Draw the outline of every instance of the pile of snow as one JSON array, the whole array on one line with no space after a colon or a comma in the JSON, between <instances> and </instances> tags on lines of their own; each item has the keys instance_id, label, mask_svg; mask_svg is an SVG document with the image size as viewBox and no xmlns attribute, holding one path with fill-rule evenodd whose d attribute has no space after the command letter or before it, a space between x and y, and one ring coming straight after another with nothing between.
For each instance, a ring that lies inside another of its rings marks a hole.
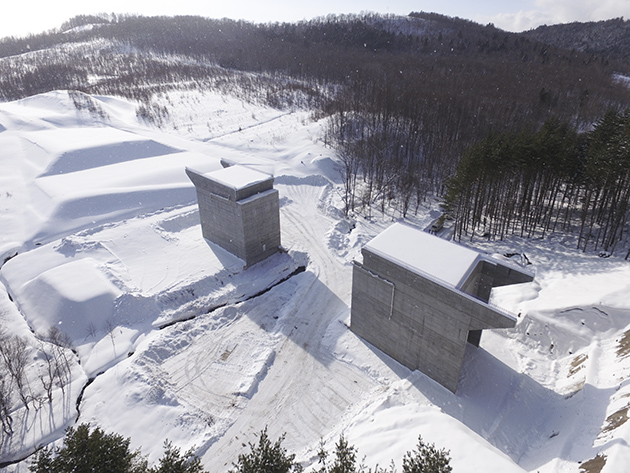
<instances>
[{"instance_id":1,"label":"pile of snow","mask_svg":"<svg viewBox=\"0 0 630 473\"><path fill-rule=\"evenodd\" d=\"M285 445L307 466L313 466L321 439L330 451L343 433L370 465L387 465L415 447L418 436L450 451L454 471L575 472L579 464L600 454L606 457L605 471L622 471L630 462L630 427L625 421L630 402L630 264L615 257L605 259L575 251L572 242L556 237L535 241L471 242L475 247L500 259L505 254L524 254L537 278L531 283L494 289L491 302L519 315L516 329L484 332L480 350L469 347L457 395L451 393L421 373L409 371L348 331L352 262L362 246L401 217L395 211L343 217L339 177L333 155L320 141L324 124L313 121L307 112L282 112L207 93L173 93L154 99L169 108L169 118L159 130L138 121L133 103L110 97L91 97L103 112L97 116L76 108L68 92L53 92L0 106L0 264L0 323L7 334L24 337L28 344L32 395L43 397L37 376L45 343L39 340L53 327L70 337L74 348L70 385L56 389L53 403L42 402L36 410L14 405L15 435L1 437L0 464L28 456L36 446L62 438L64 427L86 421L127 437L154 462L167 438L183 450L194 446L209 471L227 470L248 441L266 427L273 439L286 431ZM283 252L245 270L241 260L202 238L194 188L184 172L186 165L205 173L221 169L221 158L273 176L280 195ZM429 202L405 222L422 229L436 219L437 202ZM27 471L27 461L8 467L8 471Z\"/></svg>"}]
</instances>

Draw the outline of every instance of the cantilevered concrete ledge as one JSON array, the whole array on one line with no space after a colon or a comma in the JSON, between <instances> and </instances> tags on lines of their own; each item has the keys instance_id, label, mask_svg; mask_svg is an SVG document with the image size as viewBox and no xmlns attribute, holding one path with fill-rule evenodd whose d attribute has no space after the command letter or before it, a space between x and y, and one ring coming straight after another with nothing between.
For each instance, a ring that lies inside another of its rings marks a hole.
<instances>
[{"instance_id":1,"label":"cantilevered concrete ledge","mask_svg":"<svg viewBox=\"0 0 630 473\"><path fill-rule=\"evenodd\" d=\"M492 287L532 281L533 275L519 267L493 259L476 251L402 224L395 224L368 243L362 250L363 262L354 264L351 315L351 330L410 369L419 369L450 390L456 392L467 341L478 347L482 329L509 328L516 326L516 317L488 303Z\"/></svg>"},{"instance_id":2,"label":"cantilevered concrete ledge","mask_svg":"<svg viewBox=\"0 0 630 473\"><path fill-rule=\"evenodd\" d=\"M203 236L245 261L246 265L250 266L265 259L278 251L281 241L279 214L279 200L278 191L273 188L273 176L239 165L234 165L208 173L202 173L186 167L186 173L196 187Z\"/></svg>"}]
</instances>

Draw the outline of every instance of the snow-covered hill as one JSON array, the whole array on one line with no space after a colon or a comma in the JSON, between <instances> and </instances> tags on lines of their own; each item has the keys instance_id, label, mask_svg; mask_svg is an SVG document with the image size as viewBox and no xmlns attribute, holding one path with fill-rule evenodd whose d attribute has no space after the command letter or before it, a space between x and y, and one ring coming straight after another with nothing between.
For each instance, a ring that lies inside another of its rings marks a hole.
<instances>
[{"instance_id":1,"label":"snow-covered hill","mask_svg":"<svg viewBox=\"0 0 630 473\"><path fill-rule=\"evenodd\" d=\"M630 394L630 263L576 252L573 240L558 236L536 241L467 242L492 254L526 254L537 277L533 283L496 289L492 302L521 315L516 329L484 333L480 349L469 348L458 393L452 394L421 373L409 371L348 331L352 262L362 245L401 216L393 209L344 220L334 154L320 142L323 126L306 111L280 111L209 93L173 92L159 98L170 114L160 129L142 123L136 116L136 104L110 97L83 97L94 106L78 110L68 92L53 92L0 106L0 244L0 323L5 334L27 339L29 393L42 400L27 410L14 398L14 435L1 437L0 463L22 459L37 446L62 437L65 426L87 421L129 438L155 461L166 438L184 449L194 446L209 471L226 471L248 441L266 426L273 439L286 432L285 446L308 466L313 465L321 438L330 446L343 432L369 465L387 465L415 447L418 435L451 452L454 472L500 471L576 472L580 462L605 455L604 472L624 472L630 464L630 426L626 424ZM280 194L283 252L246 270L238 259L202 238L194 189L184 172L186 165L202 171L218 170L222 158L273 174ZM48 343L39 341L53 326L71 338L73 349L67 385L56 387L50 404L39 376L46 368L43 356ZM423 228L436 217L437 202L429 202L409 221ZM27 461L6 468L10 471L27 471Z\"/></svg>"}]
</instances>

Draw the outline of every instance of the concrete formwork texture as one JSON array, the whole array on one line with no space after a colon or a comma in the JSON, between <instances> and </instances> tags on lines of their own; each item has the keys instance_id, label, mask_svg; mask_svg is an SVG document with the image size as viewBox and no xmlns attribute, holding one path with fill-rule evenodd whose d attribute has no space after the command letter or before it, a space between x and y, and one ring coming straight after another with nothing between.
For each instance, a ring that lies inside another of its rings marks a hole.
<instances>
[{"instance_id":1,"label":"concrete formwork texture","mask_svg":"<svg viewBox=\"0 0 630 473\"><path fill-rule=\"evenodd\" d=\"M455 244L418 230L411 231L396 224L386 237L362 248L363 263L355 262L353 269L351 312L351 329L359 336L410 369L421 371L451 391L456 392L467 342L479 347L481 331L485 329L514 327L517 319L488 303L492 287L531 281L534 277L526 271L498 262L466 248L462 254L462 248ZM461 255L465 263L451 271L446 271L439 264L458 264L450 260L447 253L441 261L434 252L450 252ZM451 283L439 278L426 270L437 268ZM430 262L423 266L423 251ZM388 252L388 244L396 248Z\"/></svg>"},{"instance_id":2,"label":"concrete formwork texture","mask_svg":"<svg viewBox=\"0 0 630 473\"><path fill-rule=\"evenodd\" d=\"M273 189L273 177L263 173L240 166L234 166L205 174L188 168L185 171L196 187L203 236L231 253L244 260L246 265L250 266L265 259L278 251L281 241L279 210L279 195L277 190Z\"/></svg>"}]
</instances>

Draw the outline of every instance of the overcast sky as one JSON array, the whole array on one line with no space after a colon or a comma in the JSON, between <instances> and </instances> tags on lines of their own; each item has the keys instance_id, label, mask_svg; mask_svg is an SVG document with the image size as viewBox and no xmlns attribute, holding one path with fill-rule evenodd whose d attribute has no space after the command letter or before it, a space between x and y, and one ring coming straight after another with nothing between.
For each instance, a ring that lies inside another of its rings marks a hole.
<instances>
[{"instance_id":1,"label":"overcast sky","mask_svg":"<svg viewBox=\"0 0 630 473\"><path fill-rule=\"evenodd\" d=\"M94 0L90 2L83 0L4 0L10 3L4 6L0 21L0 37L12 35L21 36L31 33L37 33L60 26L64 21L78 14L103 13L136 13L146 15L167 15L190 14L214 18L243 19L256 22L285 21L297 21L333 13L356 13L365 12L389 13L405 15L412 11L434 12L468 19L484 24L492 22L498 27L512 31L522 31L544 24L599 20L620 17L630 19L630 0L404 0L273 0L269 1L261 0Z\"/></svg>"}]
</instances>

